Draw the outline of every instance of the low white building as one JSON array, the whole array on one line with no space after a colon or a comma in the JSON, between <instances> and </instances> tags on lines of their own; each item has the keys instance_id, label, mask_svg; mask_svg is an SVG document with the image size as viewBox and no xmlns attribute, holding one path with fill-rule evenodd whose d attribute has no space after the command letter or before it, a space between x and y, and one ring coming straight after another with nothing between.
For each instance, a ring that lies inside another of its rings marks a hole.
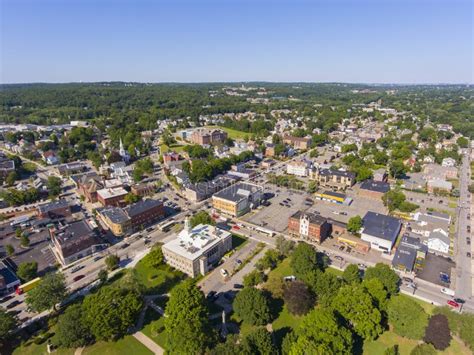
<instances>
[{"instance_id":1,"label":"low white building","mask_svg":"<svg viewBox=\"0 0 474 355\"><path fill-rule=\"evenodd\" d=\"M401 223L399 219L370 211L368 211L363 219L363 227L361 231L361 239L371 244L371 248L387 253L390 253L396 241L401 229Z\"/></svg>"},{"instance_id":2,"label":"low white building","mask_svg":"<svg viewBox=\"0 0 474 355\"><path fill-rule=\"evenodd\" d=\"M448 233L442 229L434 229L430 234L426 242L429 250L432 251L444 254L448 254L450 246L450 239Z\"/></svg>"},{"instance_id":3,"label":"low white building","mask_svg":"<svg viewBox=\"0 0 474 355\"><path fill-rule=\"evenodd\" d=\"M452 157L447 157L442 160L442 166L445 167L452 167L456 166L456 162L455 159L451 158Z\"/></svg>"},{"instance_id":4,"label":"low white building","mask_svg":"<svg viewBox=\"0 0 474 355\"><path fill-rule=\"evenodd\" d=\"M232 234L214 226L201 224L191 229L189 220L186 219L184 229L178 234L176 238L163 245L162 249L165 261L169 265L192 277L198 276L199 274L204 275L211 269L213 264L217 263L223 255L232 249Z\"/></svg>"},{"instance_id":5,"label":"low white building","mask_svg":"<svg viewBox=\"0 0 474 355\"><path fill-rule=\"evenodd\" d=\"M296 160L298 161L293 161L288 163L287 166L287 174L292 175L294 175L304 177L308 176L309 172L310 164L311 163L303 160Z\"/></svg>"}]
</instances>

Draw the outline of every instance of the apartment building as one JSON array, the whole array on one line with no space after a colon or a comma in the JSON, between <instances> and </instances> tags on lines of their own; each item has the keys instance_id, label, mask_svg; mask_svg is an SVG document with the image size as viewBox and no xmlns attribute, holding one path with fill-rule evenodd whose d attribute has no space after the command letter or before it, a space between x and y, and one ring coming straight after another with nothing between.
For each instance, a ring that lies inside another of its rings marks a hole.
<instances>
[{"instance_id":1,"label":"apartment building","mask_svg":"<svg viewBox=\"0 0 474 355\"><path fill-rule=\"evenodd\" d=\"M351 172L338 170L316 168L310 171L310 178L317 181L321 187L327 187L331 188L335 190L344 190L351 187L355 184L355 174Z\"/></svg>"},{"instance_id":2,"label":"apartment building","mask_svg":"<svg viewBox=\"0 0 474 355\"><path fill-rule=\"evenodd\" d=\"M297 161L292 161L287 164L287 174L299 176L304 177L308 176L311 163L307 161L303 160L295 160Z\"/></svg>"},{"instance_id":3,"label":"apartment building","mask_svg":"<svg viewBox=\"0 0 474 355\"><path fill-rule=\"evenodd\" d=\"M301 211L298 211L289 218L288 223L288 230L290 235L319 243L320 243L331 234L331 226L328 222L326 218L312 213L305 213Z\"/></svg>"},{"instance_id":4,"label":"apartment building","mask_svg":"<svg viewBox=\"0 0 474 355\"><path fill-rule=\"evenodd\" d=\"M249 183L239 182L224 189L216 193L212 197L213 208L223 213L234 217L238 217L257 207L260 203L263 197L263 188L258 185Z\"/></svg>"},{"instance_id":5,"label":"apartment building","mask_svg":"<svg viewBox=\"0 0 474 355\"><path fill-rule=\"evenodd\" d=\"M310 148L312 143L312 139L309 137L295 137L287 135L283 137L283 142L286 144L290 145L295 149L306 150Z\"/></svg>"},{"instance_id":6,"label":"apartment building","mask_svg":"<svg viewBox=\"0 0 474 355\"><path fill-rule=\"evenodd\" d=\"M224 143L227 138L227 133L220 129L216 129L196 128L190 136L190 141L195 144L204 145L213 145L220 144Z\"/></svg>"}]
</instances>

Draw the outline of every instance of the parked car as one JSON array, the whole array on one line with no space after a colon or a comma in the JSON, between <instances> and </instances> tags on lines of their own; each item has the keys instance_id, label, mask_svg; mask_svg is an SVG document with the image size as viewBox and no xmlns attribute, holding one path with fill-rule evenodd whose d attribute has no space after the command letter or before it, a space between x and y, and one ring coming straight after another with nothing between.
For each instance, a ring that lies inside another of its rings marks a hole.
<instances>
[{"instance_id":1,"label":"parked car","mask_svg":"<svg viewBox=\"0 0 474 355\"><path fill-rule=\"evenodd\" d=\"M3 303L15 297L13 296L15 295L8 295L6 296L1 299L0 298L0 303Z\"/></svg>"},{"instance_id":2,"label":"parked car","mask_svg":"<svg viewBox=\"0 0 474 355\"><path fill-rule=\"evenodd\" d=\"M223 277L229 276L228 275L228 274L227 270L223 269L221 269L220 272Z\"/></svg>"},{"instance_id":3,"label":"parked car","mask_svg":"<svg viewBox=\"0 0 474 355\"><path fill-rule=\"evenodd\" d=\"M460 298L455 298L453 299L456 303L461 304L465 303L465 300Z\"/></svg>"},{"instance_id":4,"label":"parked car","mask_svg":"<svg viewBox=\"0 0 474 355\"><path fill-rule=\"evenodd\" d=\"M458 303L453 300L449 300L448 299L447 304L450 306L454 308L458 308L460 307L459 303Z\"/></svg>"},{"instance_id":5,"label":"parked car","mask_svg":"<svg viewBox=\"0 0 474 355\"><path fill-rule=\"evenodd\" d=\"M12 302L5 307L7 309L11 309L15 307L20 304L21 304L21 301L17 300L16 300Z\"/></svg>"},{"instance_id":6,"label":"parked car","mask_svg":"<svg viewBox=\"0 0 474 355\"><path fill-rule=\"evenodd\" d=\"M80 265L82 266L77 266L73 268L72 267L71 274L72 274L77 272L84 268L84 266Z\"/></svg>"},{"instance_id":7,"label":"parked car","mask_svg":"<svg viewBox=\"0 0 474 355\"><path fill-rule=\"evenodd\" d=\"M242 289L244 286L241 284L234 284L233 287L237 289Z\"/></svg>"},{"instance_id":8,"label":"parked car","mask_svg":"<svg viewBox=\"0 0 474 355\"><path fill-rule=\"evenodd\" d=\"M73 278L73 282L76 282L84 278L86 276L82 274L80 275L78 275Z\"/></svg>"}]
</instances>

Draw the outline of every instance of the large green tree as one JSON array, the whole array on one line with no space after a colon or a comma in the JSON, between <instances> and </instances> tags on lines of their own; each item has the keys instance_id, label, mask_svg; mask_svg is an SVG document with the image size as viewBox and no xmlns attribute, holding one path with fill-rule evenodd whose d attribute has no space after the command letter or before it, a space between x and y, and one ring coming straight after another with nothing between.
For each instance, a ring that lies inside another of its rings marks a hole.
<instances>
[{"instance_id":1,"label":"large green tree","mask_svg":"<svg viewBox=\"0 0 474 355\"><path fill-rule=\"evenodd\" d=\"M293 344L290 351L290 355L323 354L352 354L353 343L352 332L340 323L332 310L323 308L316 308L305 316L297 332L298 338Z\"/></svg>"},{"instance_id":2,"label":"large green tree","mask_svg":"<svg viewBox=\"0 0 474 355\"><path fill-rule=\"evenodd\" d=\"M271 316L268 299L266 297L263 292L258 289L251 287L247 287L238 293L233 302L233 308L236 315L245 322L254 325L265 325L271 320Z\"/></svg>"},{"instance_id":3,"label":"large green tree","mask_svg":"<svg viewBox=\"0 0 474 355\"><path fill-rule=\"evenodd\" d=\"M17 275L24 283L33 279L37 276L37 272L38 266L37 262L33 261L34 262L27 262L21 263L18 267L17 271Z\"/></svg>"},{"instance_id":4,"label":"large green tree","mask_svg":"<svg viewBox=\"0 0 474 355\"><path fill-rule=\"evenodd\" d=\"M288 309L290 313L297 315L304 315L311 309L314 304L314 300L313 296L307 286L301 281L293 281L288 284L285 288L283 294L283 298Z\"/></svg>"},{"instance_id":5,"label":"large green tree","mask_svg":"<svg viewBox=\"0 0 474 355\"><path fill-rule=\"evenodd\" d=\"M58 346L69 348L76 348L84 346L93 338L88 327L84 323L82 304L73 304L67 308L65 312L59 317L56 329L55 342Z\"/></svg>"},{"instance_id":6,"label":"large green tree","mask_svg":"<svg viewBox=\"0 0 474 355\"><path fill-rule=\"evenodd\" d=\"M312 246L306 243L302 242L296 246L291 256L290 264L296 276L301 279L304 279L306 275L315 270L319 269L317 256L316 251Z\"/></svg>"},{"instance_id":7,"label":"large green tree","mask_svg":"<svg viewBox=\"0 0 474 355\"><path fill-rule=\"evenodd\" d=\"M346 267L347 268L343 271L342 278L345 282L349 284L352 283L359 283L361 280L360 271L357 265L355 264L351 264Z\"/></svg>"},{"instance_id":8,"label":"large green tree","mask_svg":"<svg viewBox=\"0 0 474 355\"><path fill-rule=\"evenodd\" d=\"M7 339L9 336L11 331L16 327L17 323L16 318L12 315L8 313L2 308L0 308L0 344L3 344Z\"/></svg>"},{"instance_id":9,"label":"large green tree","mask_svg":"<svg viewBox=\"0 0 474 355\"><path fill-rule=\"evenodd\" d=\"M400 278L399 277L394 270L391 269L389 265L382 263L377 263L375 266L367 268L365 272L364 278L367 279L376 278L380 280L386 289L389 294L392 295L397 293L399 289Z\"/></svg>"},{"instance_id":10,"label":"large green tree","mask_svg":"<svg viewBox=\"0 0 474 355\"><path fill-rule=\"evenodd\" d=\"M247 335L243 338L242 343L242 351L245 355L245 353L259 355L271 355L276 353L277 351L273 343L271 334L264 328L258 328Z\"/></svg>"},{"instance_id":11,"label":"large green tree","mask_svg":"<svg viewBox=\"0 0 474 355\"><path fill-rule=\"evenodd\" d=\"M57 272L59 273L50 273L45 276L38 285L27 293L26 302L31 309L36 312L40 312L54 308L55 309L57 305L65 299L67 295L67 289L64 274Z\"/></svg>"},{"instance_id":12,"label":"large green tree","mask_svg":"<svg viewBox=\"0 0 474 355\"><path fill-rule=\"evenodd\" d=\"M84 323L97 340L111 340L116 339L124 335L130 327L134 325L136 321L143 304L141 296L136 290L111 286L102 287L96 292L86 297L83 302Z\"/></svg>"},{"instance_id":13,"label":"large green tree","mask_svg":"<svg viewBox=\"0 0 474 355\"><path fill-rule=\"evenodd\" d=\"M374 302L372 298L361 285L351 284L341 288L333 301L333 306L336 311L349 321L356 333L365 339L372 340L382 333L383 329L381 324L382 316L379 310L374 306Z\"/></svg>"},{"instance_id":14,"label":"large green tree","mask_svg":"<svg viewBox=\"0 0 474 355\"><path fill-rule=\"evenodd\" d=\"M206 347L210 338L208 316L208 310L205 304L205 299L203 294L196 286L192 280L187 280L175 287L171 292L170 298L167 304L166 309L165 327L168 337L168 349L170 353L179 354L195 354L202 353Z\"/></svg>"},{"instance_id":15,"label":"large green tree","mask_svg":"<svg viewBox=\"0 0 474 355\"><path fill-rule=\"evenodd\" d=\"M420 305L414 300L408 297L402 295L391 297L388 303L387 311L389 323L392 325L395 333L401 336L417 340L422 338L425 332L425 329L428 323L428 316Z\"/></svg>"}]
</instances>

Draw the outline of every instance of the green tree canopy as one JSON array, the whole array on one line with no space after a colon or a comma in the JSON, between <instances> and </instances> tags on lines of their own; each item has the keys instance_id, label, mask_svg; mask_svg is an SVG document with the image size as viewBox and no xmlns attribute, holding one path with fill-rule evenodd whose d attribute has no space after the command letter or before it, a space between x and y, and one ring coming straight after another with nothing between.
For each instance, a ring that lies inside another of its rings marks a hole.
<instances>
[{"instance_id":1,"label":"green tree canopy","mask_svg":"<svg viewBox=\"0 0 474 355\"><path fill-rule=\"evenodd\" d=\"M12 315L8 313L2 308L0 308L0 344L4 344L5 340L6 341L10 334L10 332L14 330L17 324L16 318Z\"/></svg>"},{"instance_id":2,"label":"green tree canopy","mask_svg":"<svg viewBox=\"0 0 474 355\"><path fill-rule=\"evenodd\" d=\"M425 329L428 323L428 316L420 305L414 300L405 296L402 295L398 296L394 296L389 300L387 309L388 319L389 322L393 327L395 333L401 336L417 340L422 338L425 332Z\"/></svg>"},{"instance_id":3,"label":"green tree canopy","mask_svg":"<svg viewBox=\"0 0 474 355\"><path fill-rule=\"evenodd\" d=\"M271 316L268 299L265 296L262 291L252 287L247 287L238 293L233 302L233 307L235 314L245 322L254 325L265 325L271 320Z\"/></svg>"},{"instance_id":4,"label":"green tree canopy","mask_svg":"<svg viewBox=\"0 0 474 355\"><path fill-rule=\"evenodd\" d=\"M65 282L65 278L63 274L58 272L59 273L49 273L42 279L38 286L29 291L26 296L26 302L31 309L36 312L40 312L51 309L56 307L56 305L64 300L67 295L67 290Z\"/></svg>"},{"instance_id":5,"label":"green tree canopy","mask_svg":"<svg viewBox=\"0 0 474 355\"><path fill-rule=\"evenodd\" d=\"M312 246L306 243L302 242L298 243L291 256L290 264L296 276L301 279L304 279L306 275L315 270L319 269L318 261L316 251Z\"/></svg>"},{"instance_id":6,"label":"green tree canopy","mask_svg":"<svg viewBox=\"0 0 474 355\"><path fill-rule=\"evenodd\" d=\"M367 268L365 272L364 278L368 280L369 279L376 278L380 280L389 294L390 295L396 294L398 292L400 279L394 270L391 269L389 265L382 263L377 263L375 266Z\"/></svg>"},{"instance_id":7,"label":"green tree canopy","mask_svg":"<svg viewBox=\"0 0 474 355\"><path fill-rule=\"evenodd\" d=\"M274 355L277 351L273 343L271 334L264 328L260 327L253 331L243 338L242 343L242 349L243 353L259 355Z\"/></svg>"},{"instance_id":8,"label":"green tree canopy","mask_svg":"<svg viewBox=\"0 0 474 355\"><path fill-rule=\"evenodd\" d=\"M92 335L89 330L89 329L84 323L82 308L81 304L73 304L67 308L65 312L59 317L56 329L55 342L58 346L69 348L76 348L84 346L92 339Z\"/></svg>"},{"instance_id":9,"label":"green tree canopy","mask_svg":"<svg viewBox=\"0 0 474 355\"><path fill-rule=\"evenodd\" d=\"M37 275L38 263L34 261L32 262L24 262L19 265L17 271L17 276L24 282L30 281L30 280L34 279Z\"/></svg>"},{"instance_id":10,"label":"green tree canopy","mask_svg":"<svg viewBox=\"0 0 474 355\"><path fill-rule=\"evenodd\" d=\"M298 337L291 348L290 355L320 354L352 354L353 340L351 331L346 328L341 324L338 321L332 310L323 308L314 309L304 317L298 330Z\"/></svg>"},{"instance_id":11,"label":"green tree canopy","mask_svg":"<svg viewBox=\"0 0 474 355\"><path fill-rule=\"evenodd\" d=\"M336 311L349 321L356 333L365 339L372 340L382 333L383 329L381 324L382 316L379 310L374 305L373 299L365 290L362 286L354 284L341 287L333 302L333 306Z\"/></svg>"},{"instance_id":12,"label":"green tree canopy","mask_svg":"<svg viewBox=\"0 0 474 355\"><path fill-rule=\"evenodd\" d=\"M355 216L350 218L347 225L347 230L353 234L359 233L359 232L362 227L362 218L358 215Z\"/></svg>"},{"instance_id":13,"label":"green tree canopy","mask_svg":"<svg viewBox=\"0 0 474 355\"><path fill-rule=\"evenodd\" d=\"M166 308L165 328L168 335L168 349L170 353L179 354L195 354L203 352L209 340L209 331L208 312L203 294L195 285L192 280L187 280L172 289Z\"/></svg>"},{"instance_id":14,"label":"green tree canopy","mask_svg":"<svg viewBox=\"0 0 474 355\"><path fill-rule=\"evenodd\" d=\"M97 340L114 340L124 335L130 327L134 325L136 321L143 304L141 296L136 290L132 290L112 286L100 287L97 292L90 295L84 299L82 307L84 318L84 323Z\"/></svg>"},{"instance_id":15,"label":"green tree canopy","mask_svg":"<svg viewBox=\"0 0 474 355\"><path fill-rule=\"evenodd\" d=\"M349 284L354 283L359 283L361 280L360 270L356 264L351 264L346 267L347 268L343 271L342 278L345 282Z\"/></svg>"}]
</instances>

